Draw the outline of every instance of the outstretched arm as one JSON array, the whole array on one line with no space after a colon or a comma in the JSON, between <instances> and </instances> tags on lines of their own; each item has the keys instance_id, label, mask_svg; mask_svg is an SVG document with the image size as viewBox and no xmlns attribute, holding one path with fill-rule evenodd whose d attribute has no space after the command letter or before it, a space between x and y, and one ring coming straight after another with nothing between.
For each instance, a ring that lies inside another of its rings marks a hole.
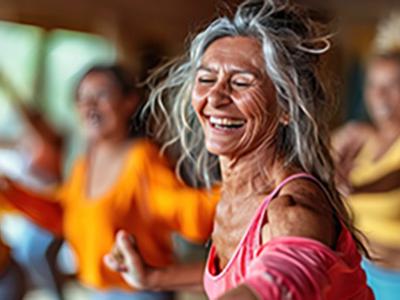
<instances>
[{"instance_id":1,"label":"outstretched arm","mask_svg":"<svg viewBox=\"0 0 400 300\"><path fill-rule=\"evenodd\" d=\"M332 135L332 157L334 158L336 165L336 182L339 189L342 194L347 195L351 192L352 188L349 182L349 174L355 166L355 161L361 150L364 146L366 142L374 133L373 127L366 123L350 122L342 127L334 131Z\"/></svg>"},{"instance_id":2,"label":"outstretched arm","mask_svg":"<svg viewBox=\"0 0 400 300\"><path fill-rule=\"evenodd\" d=\"M400 188L400 169L392 172L372 182L367 183L363 185L357 186L353 186L351 193L353 194L368 193L382 193L392 191L392 190Z\"/></svg>"},{"instance_id":3,"label":"outstretched arm","mask_svg":"<svg viewBox=\"0 0 400 300\"><path fill-rule=\"evenodd\" d=\"M6 201L10 206L23 213L38 225L52 232L57 235L62 235L62 208L60 204L54 201L49 197L37 194L31 191L26 190L20 186L5 177L0 177L0 197L2 201Z\"/></svg>"},{"instance_id":4,"label":"outstretched arm","mask_svg":"<svg viewBox=\"0 0 400 300\"><path fill-rule=\"evenodd\" d=\"M172 265L164 268L152 268L145 265L135 245L133 237L126 232L122 230L117 233L114 247L112 251L104 257L104 262L108 268L116 272L120 272L121 275L128 284L136 289L157 290L174 290L197 291L202 291L202 276L205 263L179 264Z\"/></svg>"}]
</instances>

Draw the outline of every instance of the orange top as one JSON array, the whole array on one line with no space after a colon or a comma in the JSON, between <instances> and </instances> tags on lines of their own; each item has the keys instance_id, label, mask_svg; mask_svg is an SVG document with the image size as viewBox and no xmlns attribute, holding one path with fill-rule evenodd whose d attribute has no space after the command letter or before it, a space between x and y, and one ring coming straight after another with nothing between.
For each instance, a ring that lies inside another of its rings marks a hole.
<instances>
[{"instance_id":1,"label":"orange top","mask_svg":"<svg viewBox=\"0 0 400 300\"><path fill-rule=\"evenodd\" d=\"M10 257L11 257L10 253L10 249L4 242L0 234L0 275L6 269L10 262ZM5 213L9 213L12 211L12 207L3 199L1 193L0 195L0 219Z\"/></svg>"},{"instance_id":2,"label":"orange top","mask_svg":"<svg viewBox=\"0 0 400 300\"><path fill-rule=\"evenodd\" d=\"M8 194L13 204L30 215L31 209L36 214L33 219L50 229L57 230L61 221L55 222L55 216L62 221L62 226L64 237L72 246L75 252L79 269L78 276L83 283L95 288L129 288L117 273L108 270L102 262L103 256L110 251L114 242L115 233L120 229L124 229L134 235L138 248L146 263L155 267L165 266L173 261L173 254L171 240L171 234L174 230L188 239L197 242L203 242L208 239L212 229L212 223L218 194L189 188L176 179L175 175L164 158L160 156L157 148L147 140L139 140L134 143L127 156L126 161L117 181L111 189L101 197L94 199L88 199L85 195L86 165L84 159L78 159L73 168L70 178L60 189L57 193L58 202L26 201L26 198L39 198L14 186ZM57 211L57 205L62 207L62 217ZM39 218L37 211L41 211L41 216L46 218ZM38 208L37 203L41 203L42 207Z\"/></svg>"}]
</instances>

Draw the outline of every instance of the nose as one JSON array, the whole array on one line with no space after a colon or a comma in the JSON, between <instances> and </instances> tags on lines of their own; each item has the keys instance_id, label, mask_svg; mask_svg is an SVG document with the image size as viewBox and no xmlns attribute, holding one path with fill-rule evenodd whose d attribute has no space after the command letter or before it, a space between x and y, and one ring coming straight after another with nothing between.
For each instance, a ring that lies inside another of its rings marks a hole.
<instances>
[{"instance_id":1,"label":"nose","mask_svg":"<svg viewBox=\"0 0 400 300\"><path fill-rule=\"evenodd\" d=\"M82 106L90 108L96 107L98 104L98 100L96 96L94 95L87 95L87 96L79 98L78 101L78 103Z\"/></svg>"},{"instance_id":2,"label":"nose","mask_svg":"<svg viewBox=\"0 0 400 300\"><path fill-rule=\"evenodd\" d=\"M210 105L216 108L227 105L232 102L231 101L228 83L221 81L216 84L210 91L208 96L207 99Z\"/></svg>"}]
</instances>

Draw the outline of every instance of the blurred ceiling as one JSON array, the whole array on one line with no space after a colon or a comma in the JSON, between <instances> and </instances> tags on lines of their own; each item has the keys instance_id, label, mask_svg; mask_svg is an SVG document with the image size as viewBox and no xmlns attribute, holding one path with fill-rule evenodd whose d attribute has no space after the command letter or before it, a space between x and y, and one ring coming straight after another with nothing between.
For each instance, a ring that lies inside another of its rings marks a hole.
<instances>
[{"instance_id":1,"label":"blurred ceiling","mask_svg":"<svg viewBox=\"0 0 400 300\"><path fill-rule=\"evenodd\" d=\"M117 24L118 31L122 30L134 40L145 41L151 39L167 44L182 44L182 40L186 37L188 33L196 29L217 15L217 7L222 9L228 5L240 2L235 0L222 1L218 0L0 0L0 19L37 25L47 28L63 28L84 31L105 33L115 27L109 25L113 23ZM400 7L400 0L331 0L331 4L335 6L338 14L345 23L356 24L372 24L386 12Z\"/></svg>"},{"instance_id":2,"label":"blurred ceiling","mask_svg":"<svg viewBox=\"0 0 400 300\"><path fill-rule=\"evenodd\" d=\"M190 29L194 29L205 20L209 19L214 16L215 8L217 1L211 0L202 0L196 1L188 0L68 0L0 0L0 19L37 25L47 28L63 28L83 31L100 32L111 23L115 23L131 34L133 38L143 39L147 36L152 36L157 39L173 42L184 38Z\"/></svg>"}]
</instances>

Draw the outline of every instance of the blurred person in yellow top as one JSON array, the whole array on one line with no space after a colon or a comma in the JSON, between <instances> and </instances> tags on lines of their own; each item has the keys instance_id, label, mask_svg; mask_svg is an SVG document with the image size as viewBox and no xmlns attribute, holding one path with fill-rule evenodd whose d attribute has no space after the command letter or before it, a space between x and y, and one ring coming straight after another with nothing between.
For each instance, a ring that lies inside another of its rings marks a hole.
<instances>
[{"instance_id":1,"label":"blurred person in yellow top","mask_svg":"<svg viewBox=\"0 0 400 300\"><path fill-rule=\"evenodd\" d=\"M120 65L94 66L85 73L78 85L76 95L76 105L88 145L86 153L75 161L69 178L53 193L46 195L40 195L24 188L4 178L1 195L39 224L64 237L71 245L76 257L78 268L78 279L85 285L93 289L93 299L171 299L169 293L135 292L115 273L107 269L103 263L103 256L111 250L115 233L122 228L135 236L138 249L149 266L160 267L166 266L174 261L171 239L171 232L177 232L193 242L204 243L208 238L212 229L212 222L218 193L190 188L177 179L174 172L166 158L160 154L159 149L148 139L131 136L129 123L141 104L133 77Z\"/></svg>"},{"instance_id":2,"label":"blurred person in yellow top","mask_svg":"<svg viewBox=\"0 0 400 300\"><path fill-rule=\"evenodd\" d=\"M365 89L365 101L372 123L349 123L335 133L333 140L337 153L339 177L349 194L349 203L354 213L356 225L361 229L368 239L372 256L376 258L373 262L365 260L364 264L370 285L373 289L377 300L397 299L400 292L400 37L399 33L400 23L400 14L393 15L380 26L376 40L374 52L367 66Z\"/></svg>"}]
</instances>

